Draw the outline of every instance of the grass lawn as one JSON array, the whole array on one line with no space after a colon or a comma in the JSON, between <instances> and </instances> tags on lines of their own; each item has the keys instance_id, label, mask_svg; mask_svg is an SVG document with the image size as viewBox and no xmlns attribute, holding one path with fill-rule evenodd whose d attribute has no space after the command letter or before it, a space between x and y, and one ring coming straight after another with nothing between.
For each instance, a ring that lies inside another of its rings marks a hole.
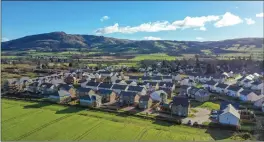
<instances>
[{"instance_id":1,"label":"grass lawn","mask_svg":"<svg viewBox=\"0 0 264 142\"><path fill-rule=\"evenodd\" d=\"M202 102L193 101L192 103L191 101L191 106L195 107L196 109L196 107L205 108L209 110L219 110L220 108L220 103L216 102L208 102L200 103Z\"/></svg>"},{"instance_id":2,"label":"grass lawn","mask_svg":"<svg viewBox=\"0 0 264 142\"><path fill-rule=\"evenodd\" d=\"M138 55L135 57L129 60L135 61L150 60L174 60L177 58L174 56L170 56L166 54L162 53L157 53L153 54L146 54Z\"/></svg>"},{"instance_id":3,"label":"grass lawn","mask_svg":"<svg viewBox=\"0 0 264 142\"><path fill-rule=\"evenodd\" d=\"M194 140L198 141L213 140L226 140L232 138L232 133L229 132L231 131L198 129L180 125L174 125L170 123L157 121L146 120L130 116L118 116L115 114L82 109L84 108L67 107L46 103L39 104L34 102L17 101L13 100L2 99L2 140L8 141L21 140L65 140Z\"/></svg>"}]
</instances>

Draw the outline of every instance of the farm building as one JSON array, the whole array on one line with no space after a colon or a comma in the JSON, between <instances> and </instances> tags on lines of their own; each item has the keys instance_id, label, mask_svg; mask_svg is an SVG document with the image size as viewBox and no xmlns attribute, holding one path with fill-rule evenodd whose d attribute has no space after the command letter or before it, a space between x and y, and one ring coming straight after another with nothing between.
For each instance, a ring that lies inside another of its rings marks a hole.
<instances>
[{"instance_id":1,"label":"farm building","mask_svg":"<svg viewBox=\"0 0 264 142\"><path fill-rule=\"evenodd\" d=\"M205 102L209 100L210 99L210 95L209 95L208 91L207 91L203 89L199 89L196 93L195 91L194 97L195 95L195 100L201 102Z\"/></svg>"},{"instance_id":2,"label":"farm building","mask_svg":"<svg viewBox=\"0 0 264 142\"><path fill-rule=\"evenodd\" d=\"M136 92L140 95L146 95L146 91L147 92L145 88L146 87L134 86L128 86L128 87L127 91Z\"/></svg>"},{"instance_id":3,"label":"farm building","mask_svg":"<svg viewBox=\"0 0 264 142\"><path fill-rule=\"evenodd\" d=\"M239 124L240 119L240 115L238 111L239 110L237 110L230 104L228 104L227 107L220 111L219 118L219 123L223 124L230 125L238 126L240 123Z\"/></svg>"},{"instance_id":4,"label":"farm building","mask_svg":"<svg viewBox=\"0 0 264 142\"><path fill-rule=\"evenodd\" d=\"M100 89L95 92L95 93L100 96L102 97L102 103L110 103L108 102L112 103L116 101L117 96L115 92L111 90L101 89Z\"/></svg>"},{"instance_id":5,"label":"farm building","mask_svg":"<svg viewBox=\"0 0 264 142\"><path fill-rule=\"evenodd\" d=\"M118 101L121 106L126 105L130 105L137 104L139 101L140 96L136 93L138 92L123 91L121 91L119 97Z\"/></svg>"},{"instance_id":6,"label":"farm building","mask_svg":"<svg viewBox=\"0 0 264 142\"><path fill-rule=\"evenodd\" d=\"M145 109L150 108L152 104L152 100L150 96L146 95L145 96L141 96L139 99L139 102L138 107L141 109Z\"/></svg>"},{"instance_id":7,"label":"farm building","mask_svg":"<svg viewBox=\"0 0 264 142\"><path fill-rule=\"evenodd\" d=\"M128 87L129 86L125 85L114 84L112 88L112 90L116 92L118 94L120 94L121 91L126 91Z\"/></svg>"},{"instance_id":8,"label":"farm building","mask_svg":"<svg viewBox=\"0 0 264 142\"><path fill-rule=\"evenodd\" d=\"M171 101L171 113L174 115L182 116L187 117L189 113L190 106L190 102L187 97L180 96L175 96L173 99L172 103Z\"/></svg>"}]
</instances>

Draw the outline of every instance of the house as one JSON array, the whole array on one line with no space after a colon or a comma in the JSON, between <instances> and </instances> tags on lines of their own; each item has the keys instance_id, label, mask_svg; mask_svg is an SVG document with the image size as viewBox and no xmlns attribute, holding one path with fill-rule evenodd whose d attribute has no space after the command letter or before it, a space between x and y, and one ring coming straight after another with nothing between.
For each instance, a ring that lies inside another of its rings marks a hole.
<instances>
[{"instance_id":1,"label":"house","mask_svg":"<svg viewBox=\"0 0 264 142\"><path fill-rule=\"evenodd\" d=\"M83 96L91 94L95 94L95 91L90 88L78 87L76 90L76 95L79 99L81 95L82 96Z\"/></svg>"},{"instance_id":2,"label":"house","mask_svg":"<svg viewBox=\"0 0 264 142\"><path fill-rule=\"evenodd\" d=\"M250 84L254 82L253 80L249 80L247 79L243 81L243 86L247 88L251 88L252 85Z\"/></svg>"},{"instance_id":3,"label":"house","mask_svg":"<svg viewBox=\"0 0 264 142\"><path fill-rule=\"evenodd\" d=\"M212 78L210 75L204 75L202 76L201 76L197 79L201 82L207 82L213 79Z\"/></svg>"},{"instance_id":4,"label":"house","mask_svg":"<svg viewBox=\"0 0 264 142\"><path fill-rule=\"evenodd\" d=\"M165 82L172 82L173 78L172 76L162 76L162 81Z\"/></svg>"},{"instance_id":5,"label":"house","mask_svg":"<svg viewBox=\"0 0 264 142\"><path fill-rule=\"evenodd\" d=\"M58 103L65 102L69 102L70 100L70 96L66 95L67 94L62 93L59 91L55 91L53 92L48 95L48 99L49 101Z\"/></svg>"},{"instance_id":6,"label":"house","mask_svg":"<svg viewBox=\"0 0 264 142\"><path fill-rule=\"evenodd\" d=\"M90 88L94 90L98 90L98 85L99 87L100 82L90 82L92 81L88 82L86 85L86 88Z\"/></svg>"},{"instance_id":7,"label":"house","mask_svg":"<svg viewBox=\"0 0 264 142\"><path fill-rule=\"evenodd\" d=\"M101 98L102 102L103 103L112 103L116 101L117 95L113 90L102 89L98 89L95 93L103 98Z\"/></svg>"},{"instance_id":8,"label":"house","mask_svg":"<svg viewBox=\"0 0 264 142\"><path fill-rule=\"evenodd\" d=\"M171 89L172 88L159 88L159 90L162 90L168 94L169 95L166 97L171 98L173 97L173 93Z\"/></svg>"},{"instance_id":9,"label":"house","mask_svg":"<svg viewBox=\"0 0 264 142\"><path fill-rule=\"evenodd\" d=\"M256 94L255 93L253 90L245 89L244 90L240 92L240 98L239 96L240 100L245 101L255 102L255 101L259 99L259 96Z\"/></svg>"},{"instance_id":10,"label":"house","mask_svg":"<svg viewBox=\"0 0 264 142\"><path fill-rule=\"evenodd\" d=\"M159 85L158 82L149 82L147 81L143 83L144 87L145 85L149 92L150 91L154 91L159 89Z\"/></svg>"},{"instance_id":11,"label":"house","mask_svg":"<svg viewBox=\"0 0 264 142\"><path fill-rule=\"evenodd\" d=\"M127 105L131 105L135 104L134 105L138 104L140 96L136 93L138 92L123 91L121 91L119 97L118 101L121 106Z\"/></svg>"},{"instance_id":12,"label":"house","mask_svg":"<svg viewBox=\"0 0 264 142\"><path fill-rule=\"evenodd\" d=\"M229 96L235 97L239 97L240 93L243 89L244 88L233 85L230 85L227 89L227 93L225 93Z\"/></svg>"},{"instance_id":13,"label":"house","mask_svg":"<svg viewBox=\"0 0 264 142\"><path fill-rule=\"evenodd\" d=\"M128 86L127 91L136 92L140 95L146 95L147 92L145 87L137 86Z\"/></svg>"},{"instance_id":14,"label":"house","mask_svg":"<svg viewBox=\"0 0 264 142\"><path fill-rule=\"evenodd\" d=\"M240 119L240 115L238 111L239 110L237 110L230 104L228 104L226 108L220 111L219 117L218 121L219 119L219 123L227 125L239 126L240 122L239 124Z\"/></svg>"},{"instance_id":15,"label":"house","mask_svg":"<svg viewBox=\"0 0 264 142\"><path fill-rule=\"evenodd\" d=\"M180 90L179 95L182 96L188 96L187 92L188 88L191 88L189 86L185 85L184 85L180 87Z\"/></svg>"},{"instance_id":16,"label":"house","mask_svg":"<svg viewBox=\"0 0 264 142\"><path fill-rule=\"evenodd\" d=\"M217 89L215 88L217 84L218 86L218 82L216 82L212 80L208 81L206 81L203 85L203 87L209 91L214 91Z\"/></svg>"},{"instance_id":17,"label":"house","mask_svg":"<svg viewBox=\"0 0 264 142\"><path fill-rule=\"evenodd\" d=\"M141 109L146 109L150 108L152 104L152 100L150 96L148 95L144 95L146 96L142 96L139 98L139 102L138 107Z\"/></svg>"},{"instance_id":18,"label":"house","mask_svg":"<svg viewBox=\"0 0 264 142\"><path fill-rule=\"evenodd\" d=\"M194 86L195 86L196 82L195 84L195 81L188 78L183 78L185 79L181 80L180 85Z\"/></svg>"},{"instance_id":19,"label":"house","mask_svg":"<svg viewBox=\"0 0 264 142\"><path fill-rule=\"evenodd\" d=\"M104 77L110 77L114 75L114 73L113 72L105 71L99 71L99 74Z\"/></svg>"},{"instance_id":20,"label":"house","mask_svg":"<svg viewBox=\"0 0 264 142\"><path fill-rule=\"evenodd\" d=\"M167 88L171 89L172 93L175 89L175 84L170 82L159 82L159 88Z\"/></svg>"},{"instance_id":21,"label":"house","mask_svg":"<svg viewBox=\"0 0 264 142\"><path fill-rule=\"evenodd\" d=\"M151 100L152 98L153 102L157 102L166 103L167 101L168 95L165 91L161 90L157 90L159 91L155 91L150 94Z\"/></svg>"},{"instance_id":22,"label":"house","mask_svg":"<svg viewBox=\"0 0 264 142\"><path fill-rule=\"evenodd\" d=\"M79 80L78 79L78 83L81 87L85 87L86 85L89 81L90 80L84 78Z\"/></svg>"},{"instance_id":23,"label":"house","mask_svg":"<svg viewBox=\"0 0 264 142\"><path fill-rule=\"evenodd\" d=\"M108 83L100 83L97 88L100 89L104 89L111 90L113 85L114 84Z\"/></svg>"},{"instance_id":24,"label":"house","mask_svg":"<svg viewBox=\"0 0 264 142\"><path fill-rule=\"evenodd\" d=\"M19 80L14 78L12 79L8 79L3 82L3 84L2 88L4 92L12 93L16 93L19 92L19 87L20 89L19 84L20 86L19 81Z\"/></svg>"},{"instance_id":25,"label":"house","mask_svg":"<svg viewBox=\"0 0 264 142\"><path fill-rule=\"evenodd\" d=\"M39 82L35 82L31 83L28 85L26 90L31 93L38 93L39 92L38 87L40 84Z\"/></svg>"},{"instance_id":26,"label":"house","mask_svg":"<svg viewBox=\"0 0 264 142\"><path fill-rule=\"evenodd\" d=\"M151 80L153 82L160 82L164 79L163 78L162 76L154 76L149 79L147 78L148 79L144 78L141 80L145 81L150 81Z\"/></svg>"},{"instance_id":27,"label":"house","mask_svg":"<svg viewBox=\"0 0 264 142\"><path fill-rule=\"evenodd\" d=\"M221 110L225 109L230 103L236 110L239 110L240 106L240 104L239 103L235 103L224 101L222 101L220 105L220 110Z\"/></svg>"},{"instance_id":28,"label":"house","mask_svg":"<svg viewBox=\"0 0 264 142\"><path fill-rule=\"evenodd\" d=\"M154 79L149 76L142 76L142 78L141 78L143 82L146 81L152 81L152 79ZM161 78L157 77L156 79L160 81L159 79Z\"/></svg>"},{"instance_id":29,"label":"house","mask_svg":"<svg viewBox=\"0 0 264 142\"><path fill-rule=\"evenodd\" d=\"M138 76L129 76L129 80L132 81L138 82L142 77Z\"/></svg>"},{"instance_id":30,"label":"house","mask_svg":"<svg viewBox=\"0 0 264 142\"><path fill-rule=\"evenodd\" d=\"M30 82L31 84L31 79L28 77L23 77L19 79L19 91L22 92L26 91L27 86Z\"/></svg>"},{"instance_id":31,"label":"house","mask_svg":"<svg viewBox=\"0 0 264 142\"><path fill-rule=\"evenodd\" d=\"M260 89L264 88L263 82L259 81L255 81L251 83L251 89L254 90L262 90Z\"/></svg>"},{"instance_id":32,"label":"house","mask_svg":"<svg viewBox=\"0 0 264 142\"><path fill-rule=\"evenodd\" d=\"M264 95L260 96L254 103L254 107L259 108L261 108L263 103L264 103Z\"/></svg>"},{"instance_id":33,"label":"house","mask_svg":"<svg viewBox=\"0 0 264 142\"><path fill-rule=\"evenodd\" d=\"M172 79L178 81L178 82L182 80L182 78L180 74L176 73L175 73L173 74L172 75Z\"/></svg>"},{"instance_id":34,"label":"house","mask_svg":"<svg viewBox=\"0 0 264 142\"><path fill-rule=\"evenodd\" d=\"M189 113L190 107L190 102L187 97L181 96L176 96L173 99L172 103L171 101L171 114L181 116L187 117Z\"/></svg>"},{"instance_id":35,"label":"house","mask_svg":"<svg viewBox=\"0 0 264 142\"><path fill-rule=\"evenodd\" d=\"M228 85L226 84L220 83L215 86L215 91L220 94L224 94L228 92L227 91Z\"/></svg>"},{"instance_id":36,"label":"house","mask_svg":"<svg viewBox=\"0 0 264 142\"><path fill-rule=\"evenodd\" d=\"M129 81L125 81L127 85L136 86L137 86L137 82L128 80Z\"/></svg>"},{"instance_id":37,"label":"house","mask_svg":"<svg viewBox=\"0 0 264 142\"><path fill-rule=\"evenodd\" d=\"M58 86L58 90L61 91L62 91L62 93L68 94L73 98L77 97L76 96L76 92L75 88L71 85L65 84L59 84Z\"/></svg>"},{"instance_id":38,"label":"house","mask_svg":"<svg viewBox=\"0 0 264 142\"><path fill-rule=\"evenodd\" d=\"M119 77L115 75L114 75L112 76L111 77L111 83L115 83L116 81L117 79L118 81Z\"/></svg>"},{"instance_id":39,"label":"house","mask_svg":"<svg viewBox=\"0 0 264 142\"><path fill-rule=\"evenodd\" d=\"M188 97L195 98L195 93L200 89L195 87L192 86L192 87L187 88L187 93Z\"/></svg>"},{"instance_id":40,"label":"house","mask_svg":"<svg viewBox=\"0 0 264 142\"><path fill-rule=\"evenodd\" d=\"M116 92L118 94L120 94L121 91L126 91L128 87L129 86L125 85L114 84L112 88L112 90Z\"/></svg>"},{"instance_id":41,"label":"house","mask_svg":"<svg viewBox=\"0 0 264 142\"><path fill-rule=\"evenodd\" d=\"M55 91L59 91L58 90L55 85L54 85L50 83L43 83L41 84L40 84L39 88L39 92L43 95L48 95L55 92Z\"/></svg>"},{"instance_id":42,"label":"house","mask_svg":"<svg viewBox=\"0 0 264 142\"><path fill-rule=\"evenodd\" d=\"M209 92L203 89L198 89L200 90L196 91L194 95L196 97L194 97L196 101L203 102L205 102L209 100L210 98L210 94L208 93Z\"/></svg>"},{"instance_id":43,"label":"house","mask_svg":"<svg viewBox=\"0 0 264 142\"><path fill-rule=\"evenodd\" d=\"M101 103L101 96L94 94L92 95L88 95L80 96L80 104L81 106L96 107L100 107Z\"/></svg>"}]
</instances>

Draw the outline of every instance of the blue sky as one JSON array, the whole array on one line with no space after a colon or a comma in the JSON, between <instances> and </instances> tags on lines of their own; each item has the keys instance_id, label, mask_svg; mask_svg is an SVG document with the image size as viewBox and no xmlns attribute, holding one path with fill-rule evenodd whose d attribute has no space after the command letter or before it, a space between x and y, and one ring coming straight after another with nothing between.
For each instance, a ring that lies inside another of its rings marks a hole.
<instances>
[{"instance_id":1,"label":"blue sky","mask_svg":"<svg viewBox=\"0 0 264 142\"><path fill-rule=\"evenodd\" d=\"M240 2L236 1L228 2L214 2L210 1L206 2L197 2L191 1L187 2L178 2L174 1L168 2L155 1L151 2L133 2L129 1L117 2L84 2L63 1L51 2L47 1L39 2L22 1L24 2L4 1L2 4L2 40L7 40L19 38L28 35L52 32L55 31L63 31L70 34L78 34L101 35L109 37L113 37L127 39L141 40L145 39L150 40L156 39L175 40L219 40L244 37L263 37L263 2Z\"/></svg>"}]
</instances>

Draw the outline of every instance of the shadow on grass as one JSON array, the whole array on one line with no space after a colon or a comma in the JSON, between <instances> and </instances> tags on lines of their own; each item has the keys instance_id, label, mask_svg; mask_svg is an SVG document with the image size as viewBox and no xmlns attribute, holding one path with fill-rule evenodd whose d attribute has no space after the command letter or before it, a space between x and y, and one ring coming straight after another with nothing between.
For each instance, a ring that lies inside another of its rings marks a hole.
<instances>
[{"instance_id":1,"label":"shadow on grass","mask_svg":"<svg viewBox=\"0 0 264 142\"><path fill-rule=\"evenodd\" d=\"M72 107L66 107L65 109L57 111L56 112L55 114L62 114L75 113L85 110L85 108L81 107L76 107L70 106Z\"/></svg>"},{"instance_id":2,"label":"shadow on grass","mask_svg":"<svg viewBox=\"0 0 264 142\"><path fill-rule=\"evenodd\" d=\"M24 109L39 108L40 108L53 105L53 103L45 102L37 102L39 103L35 104L24 106Z\"/></svg>"},{"instance_id":3,"label":"shadow on grass","mask_svg":"<svg viewBox=\"0 0 264 142\"><path fill-rule=\"evenodd\" d=\"M206 133L210 134L211 137L215 140L222 140L227 139L233 136L235 132L236 131L232 130L233 128L228 129L230 128L227 127L219 126L218 127L216 123L209 123L208 125L212 127L207 128Z\"/></svg>"}]
</instances>

